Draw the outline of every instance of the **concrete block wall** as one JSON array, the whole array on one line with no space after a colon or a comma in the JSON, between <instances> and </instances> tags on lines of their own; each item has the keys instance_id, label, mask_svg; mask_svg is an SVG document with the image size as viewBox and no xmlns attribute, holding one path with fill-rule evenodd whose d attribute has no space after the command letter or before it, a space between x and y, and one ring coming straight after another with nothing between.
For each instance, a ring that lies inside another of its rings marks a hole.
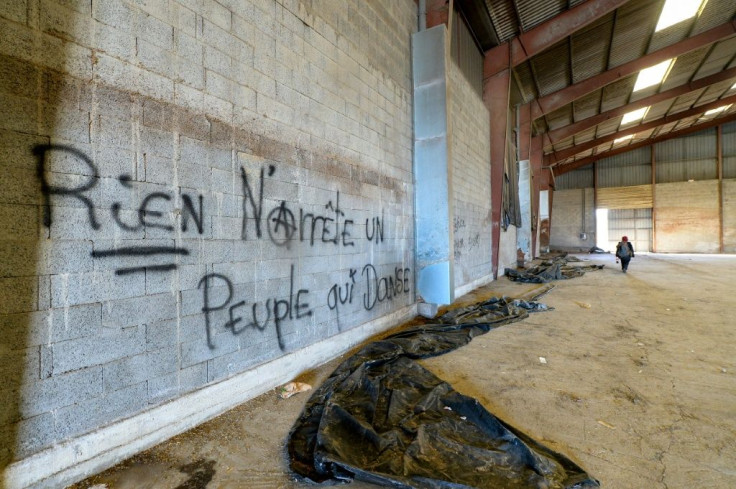
<instances>
[{"instance_id":1,"label":"concrete block wall","mask_svg":"<svg viewBox=\"0 0 736 489\"><path fill-rule=\"evenodd\" d=\"M416 5L412 0L357 2L282 0L130 2L123 0L85 2L18 0L0 10L0 143L4 169L0 174L0 324L0 371L6 380L0 390L0 468L71 440L294 352L372 321L409 313L414 302L411 69L410 37L416 26Z\"/></svg>"},{"instance_id":2,"label":"concrete block wall","mask_svg":"<svg viewBox=\"0 0 736 489\"><path fill-rule=\"evenodd\" d=\"M581 250L586 251L596 245L595 226L594 192L592 188L583 189L555 190L552 204L550 238L550 248L556 250L576 251ZM584 240L580 236L584 231L588 237Z\"/></svg>"},{"instance_id":3,"label":"concrete block wall","mask_svg":"<svg viewBox=\"0 0 736 489\"><path fill-rule=\"evenodd\" d=\"M657 184L654 193L655 216L654 223L656 246L656 252L718 253L720 249L719 182L715 180L698 181Z\"/></svg>"},{"instance_id":4,"label":"concrete block wall","mask_svg":"<svg viewBox=\"0 0 736 489\"><path fill-rule=\"evenodd\" d=\"M454 243L454 279L456 289L484 280L489 282L492 278L490 167L490 116L481 96L476 92L454 62L450 62L451 104L450 119L451 123L452 187L454 206L453 227Z\"/></svg>"}]
</instances>

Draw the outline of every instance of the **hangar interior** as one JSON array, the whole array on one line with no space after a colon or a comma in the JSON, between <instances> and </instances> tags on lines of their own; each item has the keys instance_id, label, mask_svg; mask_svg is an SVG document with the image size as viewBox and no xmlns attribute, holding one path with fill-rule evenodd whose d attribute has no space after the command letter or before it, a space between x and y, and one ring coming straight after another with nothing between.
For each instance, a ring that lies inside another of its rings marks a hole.
<instances>
[{"instance_id":1,"label":"hangar interior","mask_svg":"<svg viewBox=\"0 0 736 489\"><path fill-rule=\"evenodd\" d=\"M734 487L734 337L727 320L736 249L736 4L731 0L375 0L369 2L320 0L14 0L0 2L0 140L3 162L0 199L0 372L0 488L93 486L92 477L175 436L188 457L214 441L200 436L207 425L228 453L257 439L251 454L232 455L231 466L258 461L255 474L226 470L222 457L203 464L160 466L152 472L126 465L114 487L188 487L186 480L203 473L221 487L302 487L290 477L279 451L304 398L280 404L265 395L301 375L320 383L343 355L428 311L445 310L492 293L516 296L525 292L506 278L507 270L528 268L552 252L568 252L608 267L559 285L548 297L555 310L497 331L427 366L587 468L609 487ZM625 234L638 255L626 283L610 253ZM628 418L649 425L625 428L620 403L628 400L635 411ZM562 412L589 420L580 433L570 428ZM539 369L553 351L567 351L564 362ZM263 426L239 424L238 412ZM269 425L280 440L267 448ZM604 395L593 387L617 381ZM229 418L231 431L214 429ZM657 375L641 379L656 363ZM710 454L696 464L693 453ZM693 441L686 450L678 435ZM480 369L476 384L468 376Z\"/></svg>"}]
</instances>

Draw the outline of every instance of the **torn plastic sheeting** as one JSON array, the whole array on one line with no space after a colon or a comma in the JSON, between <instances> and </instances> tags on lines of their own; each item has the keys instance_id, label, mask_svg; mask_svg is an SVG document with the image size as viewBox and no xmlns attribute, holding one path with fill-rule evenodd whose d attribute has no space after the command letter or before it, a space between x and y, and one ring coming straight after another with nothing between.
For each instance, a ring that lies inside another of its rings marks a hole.
<instances>
[{"instance_id":1,"label":"torn plastic sheeting","mask_svg":"<svg viewBox=\"0 0 736 489\"><path fill-rule=\"evenodd\" d=\"M564 258L557 258L551 261L546 261L537 266L522 271L509 268L506 268L504 273L510 280L519 282L532 283L546 283L555 280L562 280L582 276L587 270L597 270L601 269L606 265L571 266L567 265L568 261L580 261Z\"/></svg>"},{"instance_id":2,"label":"torn plastic sheeting","mask_svg":"<svg viewBox=\"0 0 736 489\"><path fill-rule=\"evenodd\" d=\"M446 321L469 320L459 324L437 324L414 327L368 345L341 364L312 396L292 430L288 445L291 468L302 478L318 483L346 482L356 479L397 488L435 489L484 488L520 489L524 488L577 489L598 488L598 482L567 458L548 449L493 416L476 400L457 392L414 360L444 354L468 343L477 335L484 334L499 325L525 318L528 312L504 299L496 299L459 310L472 315L460 313L441 316ZM476 322L484 316L488 322Z\"/></svg>"}]
</instances>

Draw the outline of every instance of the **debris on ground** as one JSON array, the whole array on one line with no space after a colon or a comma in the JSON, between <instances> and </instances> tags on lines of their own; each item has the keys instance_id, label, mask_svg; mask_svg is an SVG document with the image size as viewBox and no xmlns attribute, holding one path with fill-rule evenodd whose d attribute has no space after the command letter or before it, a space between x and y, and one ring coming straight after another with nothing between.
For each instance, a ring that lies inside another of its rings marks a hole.
<instances>
[{"instance_id":1,"label":"debris on ground","mask_svg":"<svg viewBox=\"0 0 736 489\"><path fill-rule=\"evenodd\" d=\"M575 301L574 301L578 306L582 308L589 309L592 307L591 304L583 302Z\"/></svg>"},{"instance_id":2,"label":"debris on ground","mask_svg":"<svg viewBox=\"0 0 736 489\"><path fill-rule=\"evenodd\" d=\"M279 395L282 399L286 399L298 393L305 392L311 390L312 386L308 384L300 382L291 382L279 388Z\"/></svg>"},{"instance_id":3,"label":"debris on ground","mask_svg":"<svg viewBox=\"0 0 736 489\"><path fill-rule=\"evenodd\" d=\"M342 363L312 395L290 433L288 448L291 469L306 482L332 484L356 479L387 486L407 489L465 487L591 489L600 487L598 482L568 458L547 448L488 412L476 399L461 394L415 361L448 353L501 325L525 318L529 313L527 309L505 298L494 298L479 304L448 312L440 317L440 323L415 326L369 344Z\"/></svg>"},{"instance_id":4,"label":"debris on ground","mask_svg":"<svg viewBox=\"0 0 736 489\"><path fill-rule=\"evenodd\" d=\"M532 283L545 283L554 280L560 280L583 276L586 271L603 269L605 265L596 265L574 266L567 264L573 262L579 262L580 260L574 257L564 256L558 256L551 260L544 260L538 265L522 271L509 268L506 268L504 273L510 280L519 282Z\"/></svg>"}]
</instances>

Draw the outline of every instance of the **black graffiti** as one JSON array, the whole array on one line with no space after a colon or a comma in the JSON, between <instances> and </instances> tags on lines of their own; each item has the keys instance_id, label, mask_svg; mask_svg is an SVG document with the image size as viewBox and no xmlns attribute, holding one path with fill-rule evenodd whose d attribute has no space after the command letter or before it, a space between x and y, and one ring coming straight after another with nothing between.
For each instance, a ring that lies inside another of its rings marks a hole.
<instances>
[{"instance_id":1,"label":"black graffiti","mask_svg":"<svg viewBox=\"0 0 736 489\"><path fill-rule=\"evenodd\" d=\"M114 256L140 256L163 255L187 255L190 253L187 249L175 247L167 247L163 246L159 247L147 246L141 247L124 247L107 250L93 250L91 255L96 258Z\"/></svg>"},{"instance_id":2,"label":"black graffiti","mask_svg":"<svg viewBox=\"0 0 736 489\"><path fill-rule=\"evenodd\" d=\"M48 145L36 145L32 150L38 159L37 172L44 200L44 225L50 228L52 223L51 201L52 196L66 196L82 202L87 210L90 227L95 230L102 229L96 214L100 207L94 205L93 199L87 194L98 184L100 178L98 170L88 155L68 145ZM173 199L172 194L164 192L152 192L145 195L136 209L137 219L132 222L124 222L122 215L122 205L119 201L112 203L110 210L112 218L116 226L123 231L130 232L154 228L170 232L174 231L174 226L162 221L166 211L177 212L171 203ZM92 173L85 182L76 187L66 187L50 184L48 180L48 159L54 152L69 155L87 166ZM181 224L182 231L187 231L191 219L194 223L199 234L204 233L204 205L202 195L198 195L198 210L189 194L182 193ZM137 248L120 248L116 250L108 250L92 251L92 257L99 258L113 256L146 256L160 254L188 254L187 250L166 248L139 247ZM148 271L155 272L163 272L175 269L176 264L144 265L123 268L116 270L116 274L123 275ZM127 174L122 174L117 179L122 187L133 190L133 178Z\"/></svg>"},{"instance_id":3,"label":"black graffiti","mask_svg":"<svg viewBox=\"0 0 736 489\"><path fill-rule=\"evenodd\" d=\"M98 182L99 176L97 168L86 154L68 145L37 145L32 150L34 155L38 158L37 169L37 175L41 182L41 188L44 199L44 213L43 222L46 227L50 227L52 222L51 203L51 195L62 195L74 197L83 203L87 207L90 224L92 228L96 230L101 227L95 216L95 210L92 201L88 197L82 194L92 189ZM47 154L52 151L58 151L68 153L74 156L91 169L92 174L86 182L75 188L69 188L50 185L47 180Z\"/></svg>"},{"instance_id":4,"label":"black graffiti","mask_svg":"<svg viewBox=\"0 0 736 489\"><path fill-rule=\"evenodd\" d=\"M311 316L313 312L306 300L309 293L309 289L299 289L295 294L294 267L292 264L290 271L290 283L288 299L268 298L264 303L252 302L249 313L246 308L245 318L239 310L246 307L247 301L241 300L231 305L233 298L233 286L230 280L225 275L214 273L206 275L199 281L198 288L203 288L203 305L202 310L205 314L205 323L207 342L210 349L215 348L212 336L213 330L211 313L228 308L228 319L223 326L236 336L250 329L254 329L263 332L272 321L275 328L279 348L284 352L285 346L281 325L284 321L298 319ZM210 299L211 282L216 279L223 283L227 288L227 298L218 305L211 304Z\"/></svg>"},{"instance_id":5,"label":"black graffiti","mask_svg":"<svg viewBox=\"0 0 736 489\"><path fill-rule=\"evenodd\" d=\"M330 200L324 205L326 212L321 214L307 211L302 207L298 207L298 221L296 218L297 210L290 208L285 200L267 212L265 223L269 239L277 246L288 246L297 239L300 243L306 242L313 246L316 242L331 243L337 246L355 246L351 233L354 220L346 218L344 211L340 208L340 192L337 190L335 200ZM263 207L265 180L265 169L261 168L255 191L245 169L241 167L242 186L244 195L243 206L243 217L241 233L242 240L248 238L249 229L253 228L257 239L263 238ZM274 165L268 165L268 177L275 173ZM380 221L373 226L379 229L382 241L383 231Z\"/></svg>"},{"instance_id":6,"label":"black graffiti","mask_svg":"<svg viewBox=\"0 0 736 489\"><path fill-rule=\"evenodd\" d=\"M339 305L352 304L353 300L356 281L355 277L357 273L356 269L351 268L349 271L349 275L348 279L344 284L344 286L340 284L333 284L328 293L327 303L329 310L337 310L337 316L339 320ZM338 328L341 329L340 324L338 320Z\"/></svg>"},{"instance_id":7,"label":"black graffiti","mask_svg":"<svg viewBox=\"0 0 736 489\"><path fill-rule=\"evenodd\" d=\"M177 264L166 264L162 265L150 265L137 267L133 267L118 269L115 271L116 275L127 275L135 273L150 271L160 272L173 270L177 268Z\"/></svg>"},{"instance_id":8,"label":"black graffiti","mask_svg":"<svg viewBox=\"0 0 736 489\"><path fill-rule=\"evenodd\" d=\"M297 228L293 212L287 207L285 201L282 201L280 206L274 208L269 214L267 218L267 226L269 237L273 243L279 246L283 246L289 244Z\"/></svg>"},{"instance_id":9,"label":"black graffiti","mask_svg":"<svg viewBox=\"0 0 736 489\"><path fill-rule=\"evenodd\" d=\"M363 305L366 310L372 310L376 304L387 300L391 300L401 293L405 294L409 293L409 278L410 268L405 268L395 267L393 275L379 277L375 267L371 264L367 264L363 268L361 273L366 279L365 285L366 289L363 295Z\"/></svg>"},{"instance_id":10,"label":"black graffiti","mask_svg":"<svg viewBox=\"0 0 736 489\"><path fill-rule=\"evenodd\" d=\"M366 219L366 223L365 230L367 241L383 242L384 238L384 226L383 211L381 218L377 217L374 217L370 219ZM370 234L368 230L369 226L369 222L371 225L371 229Z\"/></svg>"}]
</instances>

